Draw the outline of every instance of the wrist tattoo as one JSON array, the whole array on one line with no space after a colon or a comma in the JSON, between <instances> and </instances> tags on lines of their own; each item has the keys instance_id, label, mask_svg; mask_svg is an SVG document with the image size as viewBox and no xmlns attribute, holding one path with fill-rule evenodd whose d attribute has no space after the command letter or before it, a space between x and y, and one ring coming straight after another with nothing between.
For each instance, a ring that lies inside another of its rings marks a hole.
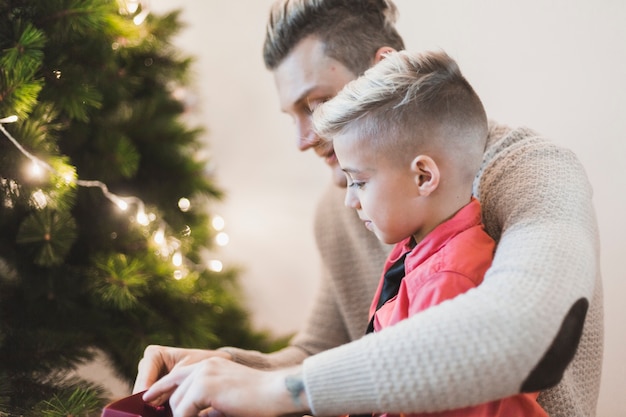
<instances>
[{"instance_id":1,"label":"wrist tattoo","mask_svg":"<svg viewBox=\"0 0 626 417\"><path fill-rule=\"evenodd\" d=\"M300 399L300 395L304 392L304 382L302 377L299 373L295 375L290 375L285 378L285 385L287 390L290 394L293 402L296 406L301 406L303 405Z\"/></svg>"}]
</instances>

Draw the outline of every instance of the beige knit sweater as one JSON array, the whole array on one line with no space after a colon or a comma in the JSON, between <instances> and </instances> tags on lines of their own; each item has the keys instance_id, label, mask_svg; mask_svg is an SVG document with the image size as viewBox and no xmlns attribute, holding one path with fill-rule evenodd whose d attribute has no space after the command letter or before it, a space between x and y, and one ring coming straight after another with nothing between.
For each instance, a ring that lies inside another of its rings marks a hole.
<instances>
[{"instance_id":1,"label":"beige knit sweater","mask_svg":"<svg viewBox=\"0 0 626 417\"><path fill-rule=\"evenodd\" d=\"M304 327L284 350L268 354L228 348L238 362L261 368L274 368L303 362L305 383L313 413L319 415L381 411L427 412L462 407L516 394L554 340L568 311L577 300L585 298L590 302L580 345L562 380L554 387L541 393L538 400L551 417L594 417L599 388L603 343L602 292L599 268L599 243L590 187L583 168L575 156L527 129L514 129L492 124L484 162L475 182L474 193L481 201L486 229L499 243L493 263L480 287L378 333L363 337L370 303L388 250L359 221L354 211L343 207L344 190L333 186L328 189L319 205L315 224L316 236L324 271L313 308Z\"/></svg>"}]
</instances>

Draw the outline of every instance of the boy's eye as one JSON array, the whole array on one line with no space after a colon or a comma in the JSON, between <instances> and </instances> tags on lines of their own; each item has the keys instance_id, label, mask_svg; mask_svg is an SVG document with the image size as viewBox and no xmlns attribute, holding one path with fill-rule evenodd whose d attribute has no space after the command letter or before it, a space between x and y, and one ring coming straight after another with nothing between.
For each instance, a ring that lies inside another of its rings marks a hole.
<instances>
[{"instance_id":1,"label":"boy's eye","mask_svg":"<svg viewBox=\"0 0 626 417\"><path fill-rule=\"evenodd\" d=\"M365 184L365 182L361 181L352 181L351 183L350 181L348 186L351 188L355 188L362 189Z\"/></svg>"}]
</instances>

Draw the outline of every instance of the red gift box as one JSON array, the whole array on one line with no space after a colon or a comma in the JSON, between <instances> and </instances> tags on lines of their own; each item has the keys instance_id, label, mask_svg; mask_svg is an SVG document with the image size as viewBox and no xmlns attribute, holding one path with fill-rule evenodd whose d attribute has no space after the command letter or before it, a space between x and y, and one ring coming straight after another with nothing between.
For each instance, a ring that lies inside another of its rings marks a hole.
<instances>
[{"instance_id":1,"label":"red gift box","mask_svg":"<svg viewBox=\"0 0 626 417\"><path fill-rule=\"evenodd\" d=\"M145 391L144 391L113 402L107 405L103 410L101 417L172 417L172 413L168 403L160 406L154 406L142 400L142 396Z\"/></svg>"}]
</instances>

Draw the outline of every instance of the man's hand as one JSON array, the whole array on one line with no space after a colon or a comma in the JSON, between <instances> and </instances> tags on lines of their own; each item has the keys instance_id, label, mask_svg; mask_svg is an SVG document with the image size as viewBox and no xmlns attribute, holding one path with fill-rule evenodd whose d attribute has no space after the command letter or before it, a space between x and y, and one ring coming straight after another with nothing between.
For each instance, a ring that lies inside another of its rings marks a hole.
<instances>
[{"instance_id":1,"label":"man's hand","mask_svg":"<svg viewBox=\"0 0 626 417\"><path fill-rule=\"evenodd\" d=\"M217 357L232 360L231 354L222 351L195 349L188 349L154 345L150 345L145 349L144 354L138 365L138 372L133 390L134 394L148 389L158 380L178 366L190 365L211 357Z\"/></svg>"},{"instance_id":2,"label":"man's hand","mask_svg":"<svg viewBox=\"0 0 626 417\"><path fill-rule=\"evenodd\" d=\"M218 357L212 357L188 366L177 366L168 374L153 384L143 396L144 401L151 402L169 397L169 401L174 417L220 416L241 417L271 417L308 410L308 403L302 382L300 366L273 371L261 371Z\"/></svg>"}]
</instances>

